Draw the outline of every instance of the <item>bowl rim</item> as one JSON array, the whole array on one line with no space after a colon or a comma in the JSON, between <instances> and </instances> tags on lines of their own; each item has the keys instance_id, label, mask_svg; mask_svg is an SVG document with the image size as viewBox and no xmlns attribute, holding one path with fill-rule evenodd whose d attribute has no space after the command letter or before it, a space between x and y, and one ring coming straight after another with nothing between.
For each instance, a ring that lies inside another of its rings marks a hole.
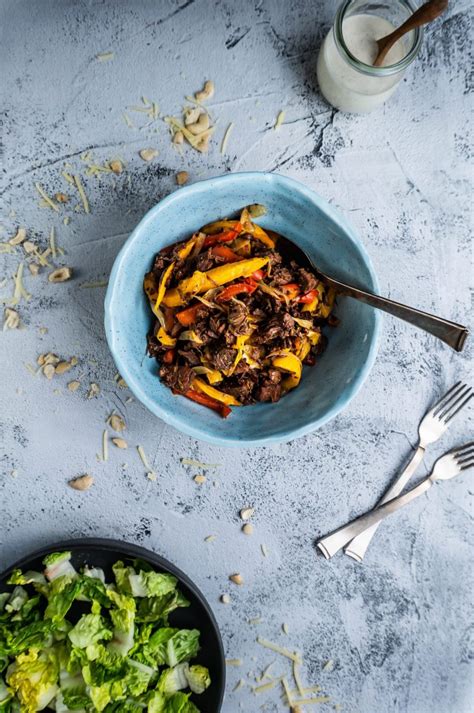
<instances>
[{"instance_id":1,"label":"bowl rim","mask_svg":"<svg viewBox=\"0 0 474 713\"><path fill-rule=\"evenodd\" d=\"M46 556L57 551L84 552L90 550L101 550L131 559L143 559L159 569L164 570L172 574L190 590L205 610L215 634L218 644L218 648L216 652L216 665L220 670L222 685L218 695L218 706L216 713L222 710L226 689L226 675L225 652L219 626L211 606L199 588L189 576L173 563L153 550L128 542L111 538L86 537L64 540L44 546L20 558L0 572L0 582L6 580L14 570L27 568L32 561Z\"/></svg>"},{"instance_id":2,"label":"bowl rim","mask_svg":"<svg viewBox=\"0 0 474 713\"><path fill-rule=\"evenodd\" d=\"M231 183L237 179L264 181L281 185L290 191L297 192L327 215L342 228L361 256L368 271L372 282L374 292L379 293L378 280L370 258L357 234L344 217L325 200L312 190L297 180L275 173L255 171L245 171L226 174L202 180L174 191L161 200L145 214L125 242L116 257L110 275L104 305L104 323L107 342L113 358L119 372L136 398L156 416L182 433L217 446L234 447L251 447L291 441L304 436L321 427L340 413L347 406L360 390L371 370L378 352L381 323L381 313L374 309L374 326L371 344L365 362L355 378L346 388L345 396L340 399L322 416L292 430L244 440L230 435L212 435L198 425L193 425L192 419L184 421L159 405L142 387L129 370L125 360L115 348L112 305L115 297L117 278L128 253L132 246L141 236L142 231L164 210L173 202L221 183Z\"/></svg>"}]
</instances>

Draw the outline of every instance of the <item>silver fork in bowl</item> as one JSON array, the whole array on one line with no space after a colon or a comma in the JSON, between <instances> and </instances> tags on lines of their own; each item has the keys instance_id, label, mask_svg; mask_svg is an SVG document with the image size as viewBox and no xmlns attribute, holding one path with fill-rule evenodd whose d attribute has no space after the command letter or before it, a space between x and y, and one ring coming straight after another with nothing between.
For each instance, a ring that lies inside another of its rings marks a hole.
<instances>
[{"instance_id":1,"label":"silver fork in bowl","mask_svg":"<svg viewBox=\"0 0 474 713\"><path fill-rule=\"evenodd\" d=\"M279 252L303 266L308 267L321 281L335 290L337 294L348 296L390 314L411 324L433 335L457 351L461 353L470 331L464 326L394 301L376 294L372 293L336 279L324 273L312 261L303 249L286 237L279 235L277 244Z\"/></svg>"},{"instance_id":2,"label":"silver fork in bowl","mask_svg":"<svg viewBox=\"0 0 474 713\"><path fill-rule=\"evenodd\" d=\"M379 524L382 520L424 493L438 480L446 480L452 478L461 472L474 466L474 440L443 455L437 460L431 474L417 485L406 493L389 501L365 515L360 517L335 531L330 535L318 541L317 546L328 560L335 554L350 540L362 532L368 527Z\"/></svg>"},{"instance_id":3,"label":"silver fork in bowl","mask_svg":"<svg viewBox=\"0 0 474 713\"><path fill-rule=\"evenodd\" d=\"M425 415L419 425L419 440L417 448L408 464L398 478L390 487L379 502L378 506L398 496L405 487L423 459L426 447L435 442L443 435L450 425L452 420L467 404L473 398L474 394L471 387L461 382L457 382ZM345 553L361 563L369 544L379 525L376 524L363 532L352 540L345 548Z\"/></svg>"}]
</instances>

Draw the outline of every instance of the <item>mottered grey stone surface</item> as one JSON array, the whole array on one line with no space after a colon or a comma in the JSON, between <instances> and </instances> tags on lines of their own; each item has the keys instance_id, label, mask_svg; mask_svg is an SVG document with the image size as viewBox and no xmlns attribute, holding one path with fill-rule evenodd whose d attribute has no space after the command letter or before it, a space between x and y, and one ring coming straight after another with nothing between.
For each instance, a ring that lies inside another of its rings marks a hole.
<instances>
[{"instance_id":1,"label":"mottered grey stone surface","mask_svg":"<svg viewBox=\"0 0 474 713\"><path fill-rule=\"evenodd\" d=\"M118 386L103 331L103 288L84 285L106 280L118 250L145 211L176 188L175 172L187 169L191 182L226 172L253 169L278 172L297 178L329 200L354 224L370 254L385 295L472 325L469 288L472 283L472 146L469 135L472 26L469 0L459 0L427 33L421 54L388 105L367 117L335 113L318 94L315 67L318 47L330 24L335 2L166 1L4 0L0 4L3 127L2 208L3 242L24 225L30 238L45 249L52 225L64 254L55 263L74 267L74 280L56 286L47 282L48 268L23 280L32 298L17 305L23 328L1 332L0 432L1 436L0 521L0 567L37 548L68 537L99 536L123 539L158 551L185 570L209 598L220 624L228 657L242 659L242 667L229 667L225 713L286 710L279 687L257 697L250 691L257 673L275 659L274 674L291 676L289 662L256 644L256 634L304 653L303 679L332 697L320 710L332 710L335 703L351 713L466 713L473 708L472 544L471 473L438 486L382 526L362 566L341 555L329 563L315 553L314 540L372 506L411 453L421 415L456 379L469 379L472 343L461 356L403 323L385 317L377 362L366 384L345 412L314 434L287 444L251 450L224 450L187 438L158 420ZM198 90L206 78L214 79L217 91L208 106L218 125L209 155L173 151L166 125L126 107L140 104L142 95L159 104L162 115L179 114L186 95ZM108 462L98 462L105 419L113 408L126 419L128 451L111 448ZM47 350L80 362L70 373L50 381L25 367ZM471 438L467 412L428 454L420 475L426 473L438 454ZM98 164L119 156L127 165L122 176L87 176L81 154L89 150ZM13 274L24 255L20 248L2 256L1 298L11 295ZM80 174L90 203L90 215L80 210L77 192L61 177L62 170ZM35 181L51 195L59 191L73 197L57 214L41 204ZM199 469L181 465L182 457L220 465L207 470L207 482L199 487L192 479ZM238 511L247 504L255 508L253 537L242 535ZM87 471L96 481L86 494L70 490L66 481ZM141 443L158 477L150 482L134 446ZM158 159L146 164L137 152L150 147L159 149ZM219 149L226 126L235 122L225 156ZM240 588L227 581L231 573L240 572L246 582ZM279 110L285 110L285 121L277 132L272 128ZM92 382L101 386L98 398L85 397ZM76 394L66 388L72 378L82 382ZM233 598L227 607L218 601L224 591ZM98 53L114 52L112 60L98 61ZM321 670L328 659L334 662L332 670ZM247 684L232 692L240 678Z\"/></svg>"}]
</instances>

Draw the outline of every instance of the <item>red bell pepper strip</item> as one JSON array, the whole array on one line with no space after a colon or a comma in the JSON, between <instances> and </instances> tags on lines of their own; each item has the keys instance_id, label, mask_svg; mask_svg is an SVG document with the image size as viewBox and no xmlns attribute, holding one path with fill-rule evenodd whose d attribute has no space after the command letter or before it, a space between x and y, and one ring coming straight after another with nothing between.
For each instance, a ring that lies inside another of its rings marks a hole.
<instances>
[{"instance_id":1,"label":"red bell pepper strip","mask_svg":"<svg viewBox=\"0 0 474 713\"><path fill-rule=\"evenodd\" d=\"M210 235L205 238L203 245L203 247L210 247L218 244L224 242L230 242L236 238L242 230L242 227L239 222L232 230L224 231L220 233L214 235Z\"/></svg>"},{"instance_id":2,"label":"red bell pepper strip","mask_svg":"<svg viewBox=\"0 0 474 713\"><path fill-rule=\"evenodd\" d=\"M300 297L299 296L298 302L301 303L306 304L310 304L318 295L319 294L317 289L314 289L307 292Z\"/></svg>"},{"instance_id":3,"label":"red bell pepper strip","mask_svg":"<svg viewBox=\"0 0 474 713\"><path fill-rule=\"evenodd\" d=\"M195 323L198 317L200 311L202 311L202 304L198 304L187 308L181 311L176 313L176 318L183 326L187 327Z\"/></svg>"},{"instance_id":4,"label":"red bell pepper strip","mask_svg":"<svg viewBox=\"0 0 474 713\"><path fill-rule=\"evenodd\" d=\"M298 297L300 293L300 289L297 283L287 283L280 286L280 290L291 299Z\"/></svg>"},{"instance_id":5,"label":"red bell pepper strip","mask_svg":"<svg viewBox=\"0 0 474 713\"><path fill-rule=\"evenodd\" d=\"M264 277L264 271L260 269L260 270L255 271L252 275L252 278L257 281L259 281L263 279Z\"/></svg>"},{"instance_id":6,"label":"red bell pepper strip","mask_svg":"<svg viewBox=\"0 0 474 713\"><path fill-rule=\"evenodd\" d=\"M252 294L255 290L257 286L253 281L249 280L246 282L232 284L227 287L216 297L216 301L228 301L238 294L245 293Z\"/></svg>"},{"instance_id":7,"label":"red bell pepper strip","mask_svg":"<svg viewBox=\"0 0 474 713\"><path fill-rule=\"evenodd\" d=\"M219 413L222 418L226 418L231 412L230 407L201 392L190 389L183 394L183 395L190 399Z\"/></svg>"},{"instance_id":8,"label":"red bell pepper strip","mask_svg":"<svg viewBox=\"0 0 474 713\"><path fill-rule=\"evenodd\" d=\"M223 259L225 263L240 261L242 258L238 255L235 252L225 245L217 245L212 247L210 251L212 256L214 256Z\"/></svg>"},{"instance_id":9,"label":"red bell pepper strip","mask_svg":"<svg viewBox=\"0 0 474 713\"><path fill-rule=\"evenodd\" d=\"M167 364L171 364L173 363L175 359L176 351L175 349L169 349L164 353L163 358L163 363Z\"/></svg>"}]
</instances>

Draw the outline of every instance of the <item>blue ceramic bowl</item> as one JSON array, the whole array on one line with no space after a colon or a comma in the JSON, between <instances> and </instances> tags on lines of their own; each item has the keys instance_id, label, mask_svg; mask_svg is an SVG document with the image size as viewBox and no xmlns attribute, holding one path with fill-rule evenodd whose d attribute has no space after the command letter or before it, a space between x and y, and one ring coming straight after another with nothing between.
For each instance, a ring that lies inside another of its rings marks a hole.
<instances>
[{"instance_id":1,"label":"blue ceramic bowl","mask_svg":"<svg viewBox=\"0 0 474 713\"><path fill-rule=\"evenodd\" d=\"M177 190L148 212L123 246L113 266L105 301L105 327L108 343L119 371L136 397L153 413L186 434L219 445L239 446L260 445L290 440L313 431L337 415L350 401L362 385L375 360L380 320L378 312L349 298L339 298L336 313L341 321L340 327L330 330L328 348L314 367L305 367L301 385L276 404L260 404L233 409L232 413L225 421L213 412L182 397L175 396L159 381L157 361L146 356L146 336L151 324L150 310L142 288L143 276L150 269L155 253L165 246L186 238L202 225L218 218L231 215L250 203L263 203L269 212L257 222L298 243L324 271L337 277L351 279L354 284L377 292L377 281L369 258L355 233L339 214L315 193L296 181L274 174L251 172L231 174L203 181Z\"/></svg>"}]
</instances>

